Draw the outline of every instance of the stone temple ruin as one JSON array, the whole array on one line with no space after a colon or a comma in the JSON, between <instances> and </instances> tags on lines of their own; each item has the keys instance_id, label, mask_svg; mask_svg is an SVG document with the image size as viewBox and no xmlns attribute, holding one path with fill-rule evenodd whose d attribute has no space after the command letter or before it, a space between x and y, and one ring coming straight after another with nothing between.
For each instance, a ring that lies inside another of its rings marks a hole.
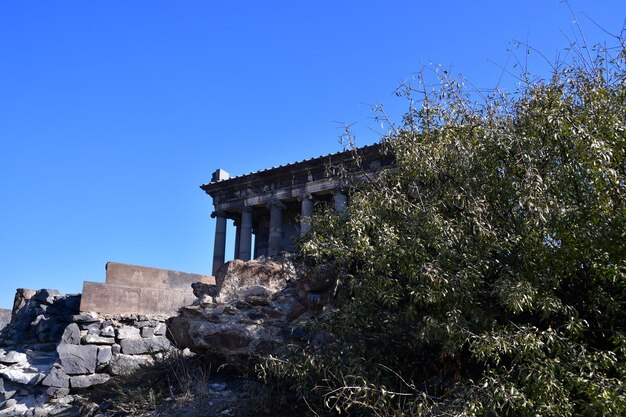
<instances>
[{"instance_id":1,"label":"stone temple ruin","mask_svg":"<svg viewBox=\"0 0 626 417\"><path fill-rule=\"evenodd\" d=\"M219 169L213 174L212 181L200 187L212 197L215 210L212 215L216 220L212 274L215 275L224 263L227 223L228 219L233 220L236 228L234 259L248 260L262 256L273 256L282 251L291 251L293 238L310 230L307 218L312 215L315 202L322 201L332 203L338 212L346 211L349 195L349 187L342 172L356 179L391 165L391 157L382 153L379 144L310 159L231 178L226 171Z\"/></svg>"},{"instance_id":2,"label":"stone temple ruin","mask_svg":"<svg viewBox=\"0 0 626 417\"><path fill-rule=\"evenodd\" d=\"M228 173L220 169L215 172L211 182L200 186L213 200L216 223L212 276L108 262L105 283L85 281L82 294L64 295L54 290L38 290L18 289L12 311L0 311L0 415L51 415L67 409L72 405L72 392L108 381L113 376L131 373L137 367L151 363L170 349L171 341L204 351L209 348L225 355L248 354L262 345L266 347L283 343L292 332L279 330L310 314L317 315L332 296L333 284L328 271L306 273L299 281L286 253L291 251L294 238L310 230L309 219L317 202L331 205L340 213L345 212L350 196L350 185L388 167L393 162L377 145L340 152L231 178ZM233 262L225 264L225 247L228 219L234 221L236 236ZM217 303L213 288L218 288L221 301ZM226 341L226 352L219 351L221 341ZM1 328L10 312L10 322L6 328ZM231 350L234 345L240 347L236 353Z\"/></svg>"}]
</instances>

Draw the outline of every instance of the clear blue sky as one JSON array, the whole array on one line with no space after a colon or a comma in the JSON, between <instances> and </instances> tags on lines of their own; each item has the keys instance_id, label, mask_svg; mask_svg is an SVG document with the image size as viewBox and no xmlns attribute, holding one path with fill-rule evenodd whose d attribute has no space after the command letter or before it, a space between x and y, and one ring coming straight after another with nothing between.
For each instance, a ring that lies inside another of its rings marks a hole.
<instances>
[{"instance_id":1,"label":"clear blue sky","mask_svg":"<svg viewBox=\"0 0 626 417\"><path fill-rule=\"evenodd\" d=\"M235 175L340 150L337 138L341 122L353 123L359 145L377 141L368 104L383 103L396 118L405 106L391 94L400 83L430 62L451 66L479 87L494 87L503 72L490 61L511 67L507 51L512 40L525 40L551 58L568 43L563 33L572 35L572 17L568 9L557 0L507 1L267 1L219 2L197 1L8 1L0 1L0 307L11 307L15 288L56 288L65 293L81 292L83 280L103 281L105 262L113 261L210 274L214 225L211 199L198 188L218 166ZM574 12L584 12L614 33L622 27L626 13L625 0L570 1ZM590 42L608 38L581 14L577 15ZM531 70L546 71L536 54L530 54Z\"/></svg>"}]
</instances>

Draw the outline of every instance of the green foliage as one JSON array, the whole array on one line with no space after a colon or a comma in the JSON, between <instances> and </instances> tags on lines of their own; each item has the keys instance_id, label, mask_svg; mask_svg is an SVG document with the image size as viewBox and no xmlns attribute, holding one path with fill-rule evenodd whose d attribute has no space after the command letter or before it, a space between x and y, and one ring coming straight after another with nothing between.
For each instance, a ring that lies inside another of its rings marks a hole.
<instances>
[{"instance_id":1,"label":"green foliage","mask_svg":"<svg viewBox=\"0 0 626 417\"><path fill-rule=\"evenodd\" d=\"M325 211L314 218L312 232L300 245L301 256L312 262L334 262L346 271L341 281L342 309L325 325L341 342L323 352L305 352L289 366L267 367L272 375L311 388L335 411L380 415L480 415L607 416L626 415L626 48L620 37L618 49L594 48L595 56L579 53L557 67L549 80L532 80L526 76L516 94L495 93L477 105L460 81L440 72L437 88L430 89L422 78L418 88L406 87L399 93L409 99L410 107L401 124L382 140L381 146L393 155L398 165L365 183L355 184L346 218Z\"/></svg>"}]
</instances>

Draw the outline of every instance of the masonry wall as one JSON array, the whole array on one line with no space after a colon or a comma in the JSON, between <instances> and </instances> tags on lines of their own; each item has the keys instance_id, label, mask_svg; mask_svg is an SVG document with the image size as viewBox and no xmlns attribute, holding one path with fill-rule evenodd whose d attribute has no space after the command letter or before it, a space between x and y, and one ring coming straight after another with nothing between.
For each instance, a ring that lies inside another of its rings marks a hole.
<instances>
[{"instance_id":1,"label":"masonry wall","mask_svg":"<svg viewBox=\"0 0 626 417\"><path fill-rule=\"evenodd\" d=\"M214 277L200 274L193 274L147 267L109 262L106 268L106 278L105 283L84 281L80 311L90 311L102 314L158 314L168 316L175 315L180 307L191 304L195 299L191 286L193 282L201 282L209 284L215 284Z\"/></svg>"}]
</instances>

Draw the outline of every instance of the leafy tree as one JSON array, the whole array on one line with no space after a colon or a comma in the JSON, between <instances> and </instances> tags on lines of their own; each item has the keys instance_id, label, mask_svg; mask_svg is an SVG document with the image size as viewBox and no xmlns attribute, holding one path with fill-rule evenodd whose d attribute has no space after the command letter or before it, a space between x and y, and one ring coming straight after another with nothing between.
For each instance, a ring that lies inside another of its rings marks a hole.
<instances>
[{"instance_id":1,"label":"leafy tree","mask_svg":"<svg viewBox=\"0 0 626 417\"><path fill-rule=\"evenodd\" d=\"M309 393L311 387L331 410L377 415L604 416L626 415L626 51L622 37L617 48L578 49L545 80L525 76L516 94L498 92L477 103L459 80L440 72L437 88L430 88L422 78L419 87L405 86L399 93L409 99L410 107L401 124L380 142L382 147L394 156L397 166L364 183L355 183L347 215L343 218L325 210L314 218L312 231L300 245L300 256L311 262L334 262L345 270L338 290L344 305L322 324L338 341L322 351L305 350L291 356L291 362L270 358L263 368L265 375L283 379Z\"/></svg>"}]
</instances>

